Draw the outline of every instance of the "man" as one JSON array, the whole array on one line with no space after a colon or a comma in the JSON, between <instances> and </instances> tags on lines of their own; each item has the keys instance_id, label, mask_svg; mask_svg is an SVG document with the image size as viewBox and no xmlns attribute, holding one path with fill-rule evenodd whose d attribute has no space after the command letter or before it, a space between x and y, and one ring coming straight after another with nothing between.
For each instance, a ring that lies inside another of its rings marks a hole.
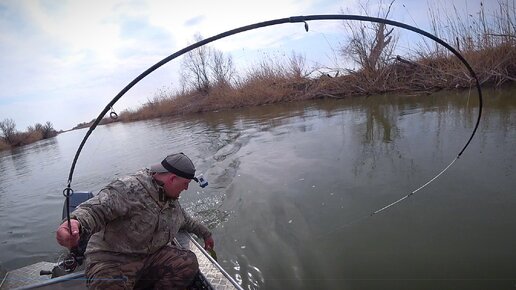
<instances>
[{"instance_id":1,"label":"man","mask_svg":"<svg viewBox=\"0 0 516 290\"><path fill-rule=\"evenodd\" d=\"M139 171L135 174L115 180L100 191L98 195L81 204L71 215L71 232L66 220L57 230L56 236L58 243L70 249L77 246L81 235L92 234L85 251L87 284L90 289L123 289L144 288L167 289L183 289L191 283L198 271L198 263L194 253L180 249L170 244L180 229L193 233L204 239L206 249L212 249L214 244L210 231L204 226L190 217L181 207L177 199L182 191L187 189L190 182L194 178L195 168L191 160L182 153L168 155L161 163Z\"/></svg>"}]
</instances>

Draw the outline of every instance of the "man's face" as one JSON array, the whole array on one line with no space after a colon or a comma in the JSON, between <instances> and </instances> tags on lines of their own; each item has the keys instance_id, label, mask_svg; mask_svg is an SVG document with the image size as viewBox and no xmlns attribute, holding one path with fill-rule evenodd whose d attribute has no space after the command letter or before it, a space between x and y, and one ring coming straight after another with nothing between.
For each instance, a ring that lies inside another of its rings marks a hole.
<instances>
[{"instance_id":1,"label":"man's face","mask_svg":"<svg viewBox=\"0 0 516 290\"><path fill-rule=\"evenodd\" d=\"M177 199L182 191L188 189L188 186L191 180L177 176L171 173L165 185L165 191L167 196L174 199Z\"/></svg>"}]
</instances>

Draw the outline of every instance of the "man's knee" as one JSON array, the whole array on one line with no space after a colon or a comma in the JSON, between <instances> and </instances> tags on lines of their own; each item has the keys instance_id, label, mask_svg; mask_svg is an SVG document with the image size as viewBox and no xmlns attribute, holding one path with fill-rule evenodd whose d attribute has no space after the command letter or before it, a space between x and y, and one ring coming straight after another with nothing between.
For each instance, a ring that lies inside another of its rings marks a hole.
<instances>
[{"instance_id":1,"label":"man's knee","mask_svg":"<svg viewBox=\"0 0 516 290\"><path fill-rule=\"evenodd\" d=\"M178 276L182 276L183 279L188 279L192 278L196 275L199 270L199 266L198 261L196 256L193 252L189 251L184 251L184 254L177 260L171 266L175 271Z\"/></svg>"},{"instance_id":2,"label":"man's knee","mask_svg":"<svg viewBox=\"0 0 516 290\"><path fill-rule=\"evenodd\" d=\"M193 252L187 250L183 250L173 247L165 248L157 255L152 267L147 270L148 275L145 275L148 281L155 281L154 288L161 289L179 289L187 287L193 281L199 270L197 258Z\"/></svg>"},{"instance_id":3,"label":"man's knee","mask_svg":"<svg viewBox=\"0 0 516 290\"><path fill-rule=\"evenodd\" d=\"M87 281L87 285L88 289L127 289L132 288L133 282L130 275L128 275L121 270L120 264L116 263L110 263L108 262L104 263L100 262L102 263L97 263L87 266L86 271Z\"/></svg>"}]
</instances>

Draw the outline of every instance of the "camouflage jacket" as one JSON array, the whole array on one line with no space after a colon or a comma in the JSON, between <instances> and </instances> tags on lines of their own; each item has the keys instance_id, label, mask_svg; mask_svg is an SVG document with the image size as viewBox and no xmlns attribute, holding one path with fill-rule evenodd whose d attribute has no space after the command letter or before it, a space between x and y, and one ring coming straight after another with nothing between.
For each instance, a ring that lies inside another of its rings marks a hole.
<instances>
[{"instance_id":1,"label":"camouflage jacket","mask_svg":"<svg viewBox=\"0 0 516 290\"><path fill-rule=\"evenodd\" d=\"M143 254L151 254L172 241L180 229L193 233L202 238L208 238L211 234L207 228L190 217L181 207L178 200L159 201L159 193L162 189L153 179L148 169L143 169L132 175L115 180L103 189L94 197L83 203L71 214L71 218L77 219L81 225L81 234L85 232L92 235L88 243L86 254L91 257L98 253L110 253L138 255Z\"/></svg>"}]
</instances>

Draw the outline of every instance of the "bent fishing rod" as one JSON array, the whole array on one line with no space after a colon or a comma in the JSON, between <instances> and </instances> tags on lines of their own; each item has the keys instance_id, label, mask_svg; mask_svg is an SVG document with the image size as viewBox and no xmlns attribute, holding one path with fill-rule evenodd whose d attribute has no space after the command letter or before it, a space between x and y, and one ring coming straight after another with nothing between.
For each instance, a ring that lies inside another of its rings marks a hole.
<instances>
[{"instance_id":1,"label":"bent fishing rod","mask_svg":"<svg viewBox=\"0 0 516 290\"><path fill-rule=\"evenodd\" d=\"M397 204L411 196L432 182L445 172L463 153L469 145L475 134L479 126L482 112L482 90L476 74L470 65L462 55L450 45L438 37L421 29L399 22L383 18L356 15L334 14L318 15L296 16L271 20L252 24L229 30L205 39L199 41L175 52L150 67L139 75L127 85L111 100L101 112L89 128L81 142L77 150L70 168L67 186L62 192L66 199L66 210L68 225L71 232L69 205L69 198L73 193L71 186L74 170L80 154L86 142L91 134L95 129L106 114L111 110L111 118L117 115L113 110L114 104L134 86L144 78L165 64L178 57L195 49L220 39L243 32L265 27L288 23L304 23L304 28L308 33L309 29L308 22L320 20L347 20L377 23L389 25L405 29L414 32L432 40L446 48L448 50L461 61L468 71L472 79L474 79L477 90L479 103L477 120L470 136L462 148L452 162L439 173L417 189L397 200L371 213L371 216L379 213Z\"/></svg>"}]
</instances>

